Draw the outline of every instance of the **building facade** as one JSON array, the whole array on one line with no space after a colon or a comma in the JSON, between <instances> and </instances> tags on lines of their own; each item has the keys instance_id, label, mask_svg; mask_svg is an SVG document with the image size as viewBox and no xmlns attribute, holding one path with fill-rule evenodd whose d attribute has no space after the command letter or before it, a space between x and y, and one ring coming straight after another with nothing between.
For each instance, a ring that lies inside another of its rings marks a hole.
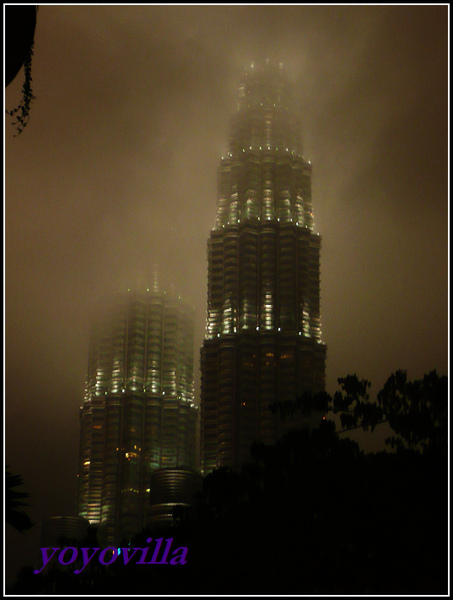
<instances>
[{"instance_id":1,"label":"building facade","mask_svg":"<svg viewBox=\"0 0 453 600\"><path fill-rule=\"evenodd\" d=\"M177 506L184 511L188 509L192 506L197 494L201 494L203 485L203 479L201 474L195 470L182 467L177 468L165 468L153 471L150 480L150 511L148 525L152 531L164 526L168 526L174 523L173 509Z\"/></svg>"},{"instance_id":2,"label":"building facade","mask_svg":"<svg viewBox=\"0 0 453 600\"><path fill-rule=\"evenodd\" d=\"M320 313L320 256L321 238L314 230L311 187L312 167L303 157L299 123L290 108L289 84L281 65L275 67L266 63L260 66L252 65L238 88L237 111L232 120L228 154L222 158L218 173L218 197L216 222L208 241L208 287L206 332L201 351L201 438L202 466L204 474L220 466L236 467L248 460L252 441L274 443L288 426L268 410L272 402L293 401L306 390L324 391L326 347L322 340Z\"/></svg>"},{"instance_id":3,"label":"building facade","mask_svg":"<svg viewBox=\"0 0 453 600\"><path fill-rule=\"evenodd\" d=\"M79 499L79 515L98 527L101 535L107 543L116 543L138 532L146 522L149 504L150 474L155 469L183 466L197 469L196 434L198 410L194 404L193 358L194 326L193 310L178 298L166 295L156 288L145 292L128 292L122 295L94 321L91 334L85 399L80 411L80 450L78 479Z\"/></svg>"},{"instance_id":4,"label":"building facade","mask_svg":"<svg viewBox=\"0 0 453 600\"><path fill-rule=\"evenodd\" d=\"M88 525L88 521L82 517L72 516L56 516L43 519L41 523L41 528L40 547L50 547L57 546L63 538L67 542L80 542L87 535ZM40 557L42 561L42 555L40 551Z\"/></svg>"}]
</instances>

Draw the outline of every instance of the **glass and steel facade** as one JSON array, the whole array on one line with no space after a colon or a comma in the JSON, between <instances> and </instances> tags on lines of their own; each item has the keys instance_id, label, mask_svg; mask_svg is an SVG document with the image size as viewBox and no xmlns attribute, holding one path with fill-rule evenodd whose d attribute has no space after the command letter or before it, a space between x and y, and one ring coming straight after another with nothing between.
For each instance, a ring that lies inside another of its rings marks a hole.
<instances>
[{"instance_id":1,"label":"glass and steel facade","mask_svg":"<svg viewBox=\"0 0 453 600\"><path fill-rule=\"evenodd\" d=\"M127 292L118 296L109 308L103 307L103 314L93 322L89 352L86 392L83 406L80 411L79 515L98 525L106 541L116 543L140 530L144 523L149 502L149 476L155 468L183 466L197 469L196 434L198 410L194 403L193 357L194 327L193 310L181 300L154 289L146 292Z\"/></svg>"},{"instance_id":2,"label":"glass and steel facade","mask_svg":"<svg viewBox=\"0 0 453 600\"><path fill-rule=\"evenodd\" d=\"M320 315L320 256L321 238L314 230L311 190L312 166L303 158L300 128L289 106L289 84L282 67L265 64L258 66L253 65L239 85L237 111L232 120L228 154L222 158L218 173L218 197L216 222L208 241L208 288L206 333L201 352L202 469L204 473L224 465L236 467L248 459L252 441L274 443L286 426L269 412L269 404L276 401L294 400L305 390L320 391L324 390L326 347L322 339Z\"/></svg>"},{"instance_id":3,"label":"glass and steel facade","mask_svg":"<svg viewBox=\"0 0 453 600\"><path fill-rule=\"evenodd\" d=\"M196 494L201 493L203 485L203 479L200 473L192 469L184 468L165 468L153 471L150 477L150 495L149 499L150 507L147 524L151 529L155 529L165 525L171 525L174 523L173 510L176 506L187 508L193 504Z\"/></svg>"},{"instance_id":4,"label":"glass and steel facade","mask_svg":"<svg viewBox=\"0 0 453 600\"><path fill-rule=\"evenodd\" d=\"M81 541L87 535L88 521L82 517L68 516L55 516L42 519L41 526L40 547L50 547L55 546L60 543L60 539Z\"/></svg>"}]
</instances>

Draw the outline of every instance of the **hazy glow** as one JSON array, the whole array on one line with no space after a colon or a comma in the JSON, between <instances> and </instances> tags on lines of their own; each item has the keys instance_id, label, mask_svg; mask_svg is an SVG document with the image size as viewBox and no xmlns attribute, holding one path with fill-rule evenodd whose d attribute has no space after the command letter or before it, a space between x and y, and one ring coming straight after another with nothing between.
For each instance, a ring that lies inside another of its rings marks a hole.
<instances>
[{"instance_id":1,"label":"hazy glow","mask_svg":"<svg viewBox=\"0 0 453 600\"><path fill-rule=\"evenodd\" d=\"M12 470L23 475L26 489L32 494L32 519L38 522L42 516L68 514L73 510L78 453L78 412L87 366L88 331L87 317L96 298L142 278L151 290L155 261L161 264L169 281L196 306L195 357L205 334L207 285L206 239L215 222L216 172L221 154L231 161L226 142L230 116L236 100L236 84L251 61L266 57L280 59L288 70L298 98L304 136L302 156L313 163L313 191L317 228L322 234L321 296L323 336L328 345L327 390L335 391L337 378L353 372L371 381L373 395L396 368L405 368L413 379L432 369L448 371L448 6L337 6L279 5L272 6L42 5L39 9L32 68L34 101L28 126L18 138L5 118L5 301L6 459ZM25 556L24 545L39 547L38 527L26 537L12 536L5 550L11 564ZM19 101L23 81L19 77L6 89L5 108L12 109ZM275 196L269 187L266 213L260 218L275 220ZM220 315L211 314L208 328Z\"/></svg>"}]
</instances>

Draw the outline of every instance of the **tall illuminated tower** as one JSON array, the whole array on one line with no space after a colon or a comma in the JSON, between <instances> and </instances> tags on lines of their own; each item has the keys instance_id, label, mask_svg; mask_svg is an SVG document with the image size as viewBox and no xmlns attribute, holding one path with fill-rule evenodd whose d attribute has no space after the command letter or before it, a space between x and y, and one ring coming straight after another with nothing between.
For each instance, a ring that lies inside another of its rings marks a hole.
<instances>
[{"instance_id":1,"label":"tall illuminated tower","mask_svg":"<svg viewBox=\"0 0 453 600\"><path fill-rule=\"evenodd\" d=\"M93 323L90 345L85 400L80 412L81 426L79 469L79 515L99 526L102 537L109 543L117 543L139 531L145 525L149 500L150 472L163 467L197 467L196 439L197 409L194 405L193 354L193 310L178 298L162 293L156 288L145 292L127 292L117 297L110 308L104 307L102 313Z\"/></svg>"},{"instance_id":2,"label":"tall illuminated tower","mask_svg":"<svg viewBox=\"0 0 453 600\"><path fill-rule=\"evenodd\" d=\"M269 404L278 401L294 400L305 390L324 391L326 347L322 340L320 316L320 237L314 230L311 191L312 166L303 157L299 125L289 105L289 84L281 65L274 67L267 62L258 67L253 64L238 87L237 113L233 116L228 154L222 158L218 173L218 197L216 222L208 241L208 296L206 333L201 352L201 436L203 473L224 465L236 467L248 459L252 441L274 443L284 431L285 424L269 411Z\"/></svg>"}]
</instances>

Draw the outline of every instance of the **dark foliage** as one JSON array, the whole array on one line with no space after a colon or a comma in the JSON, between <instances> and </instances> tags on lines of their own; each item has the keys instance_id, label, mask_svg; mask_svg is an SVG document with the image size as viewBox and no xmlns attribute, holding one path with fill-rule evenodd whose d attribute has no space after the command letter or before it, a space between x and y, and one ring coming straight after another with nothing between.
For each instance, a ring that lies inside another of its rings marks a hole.
<instances>
[{"instance_id":1,"label":"dark foliage","mask_svg":"<svg viewBox=\"0 0 453 600\"><path fill-rule=\"evenodd\" d=\"M203 490L191 510L175 510L175 527L156 532L144 531L131 542L131 547L145 548L149 537L174 538L173 548L184 546L188 548L187 563L183 565L126 565L119 559L108 567L93 561L79 576L74 574L74 566L44 569L40 575L33 575L31 570L23 570L13 592L18 593L59 594L232 595L440 595L448 592L448 490L446 440L439 432L444 412L438 406L430 418L428 427L409 417L403 426L397 421L395 432L407 438L411 425L418 432L415 440L427 442L425 452L399 446L396 452L365 455L354 441L338 438L332 422L326 421L315 431L292 431L274 446L253 444L252 462L237 472L224 468L205 476ZM401 393L408 413L415 404L423 411L428 402L442 406L443 379L431 374L411 388L403 378L390 384L378 402L383 415L398 415L395 396ZM353 378L342 380L342 398L337 398L337 406L346 409L353 403L365 401L369 384ZM96 540L86 540L86 547L96 547Z\"/></svg>"},{"instance_id":2,"label":"dark foliage","mask_svg":"<svg viewBox=\"0 0 453 600\"><path fill-rule=\"evenodd\" d=\"M329 404L329 408L335 414L339 413L342 427L349 429L361 427L372 432L378 423L388 422L394 434L385 441L393 448L399 447L423 451L435 448L447 452L448 380L446 376L439 376L436 371L432 371L421 380L408 381L406 371L400 370L390 376L382 389L377 395L377 402L370 402L367 390L370 386L369 381L361 380L355 375L337 379L342 389L335 393Z\"/></svg>"},{"instance_id":3,"label":"dark foliage","mask_svg":"<svg viewBox=\"0 0 453 600\"><path fill-rule=\"evenodd\" d=\"M22 90L22 98L20 104L12 110L6 110L7 114L15 119L12 124L17 128L16 136L20 134L27 125L30 115L30 108L32 101L36 99L33 94L32 87L31 67L33 54L34 36L36 24L37 6L7 6L5 14L6 18L5 30L6 34L6 41L5 45L6 57L5 87L9 85L16 76L22 66L24 70L24 78Z\"/></svg>"},{"instance_id":4,"label":"dark foliage","mask_svg":"<svg viewBox=\"0 0 453 600\"><path fill-rule=\"evenodd\" d=\"M37 98L33 95L32 86L31 68L33 53L33 44L32 44L26 57L24 64L24 80L22 88L22 100L18 106L11 110L6 110L7 114L15 119L11 124L16 127L17 131L16 136L20 134L26 126L30 117L30 108L32 101Z\"/></svg>"},{"instance_id":5,"label":"dark foliage","mask_svg":"<svg viewBox=\"0 0 453 600\"><path fill-rule=\"evenodd\" d=\"M388 421L396 435L389 438L388 442L394 447L404 445L411 448L426 450L435 448L446 452L447 446L448 385L447 376L439 377L435 371L426 374L422 380L407 381L406 371L398 371L387 380L383 389L378 393L378 402L384 416Z\"/></svg>"},{"instance_id":6,"label":"dark foliage","mask_svg":"<svg viewBox=\"0 0 453 600\"><path fill-rule=\"evenodd\" d=\"M24 484L20 475L14 475L9 472L6 466L5 483L5 522L18 531L22 532L31 528L33 524L30 518L23 508L28 506L28 503L23 501L25 498L29 498L29 494L26 492L20 492L14 489Z\"/></svg>"}]
</instances>

